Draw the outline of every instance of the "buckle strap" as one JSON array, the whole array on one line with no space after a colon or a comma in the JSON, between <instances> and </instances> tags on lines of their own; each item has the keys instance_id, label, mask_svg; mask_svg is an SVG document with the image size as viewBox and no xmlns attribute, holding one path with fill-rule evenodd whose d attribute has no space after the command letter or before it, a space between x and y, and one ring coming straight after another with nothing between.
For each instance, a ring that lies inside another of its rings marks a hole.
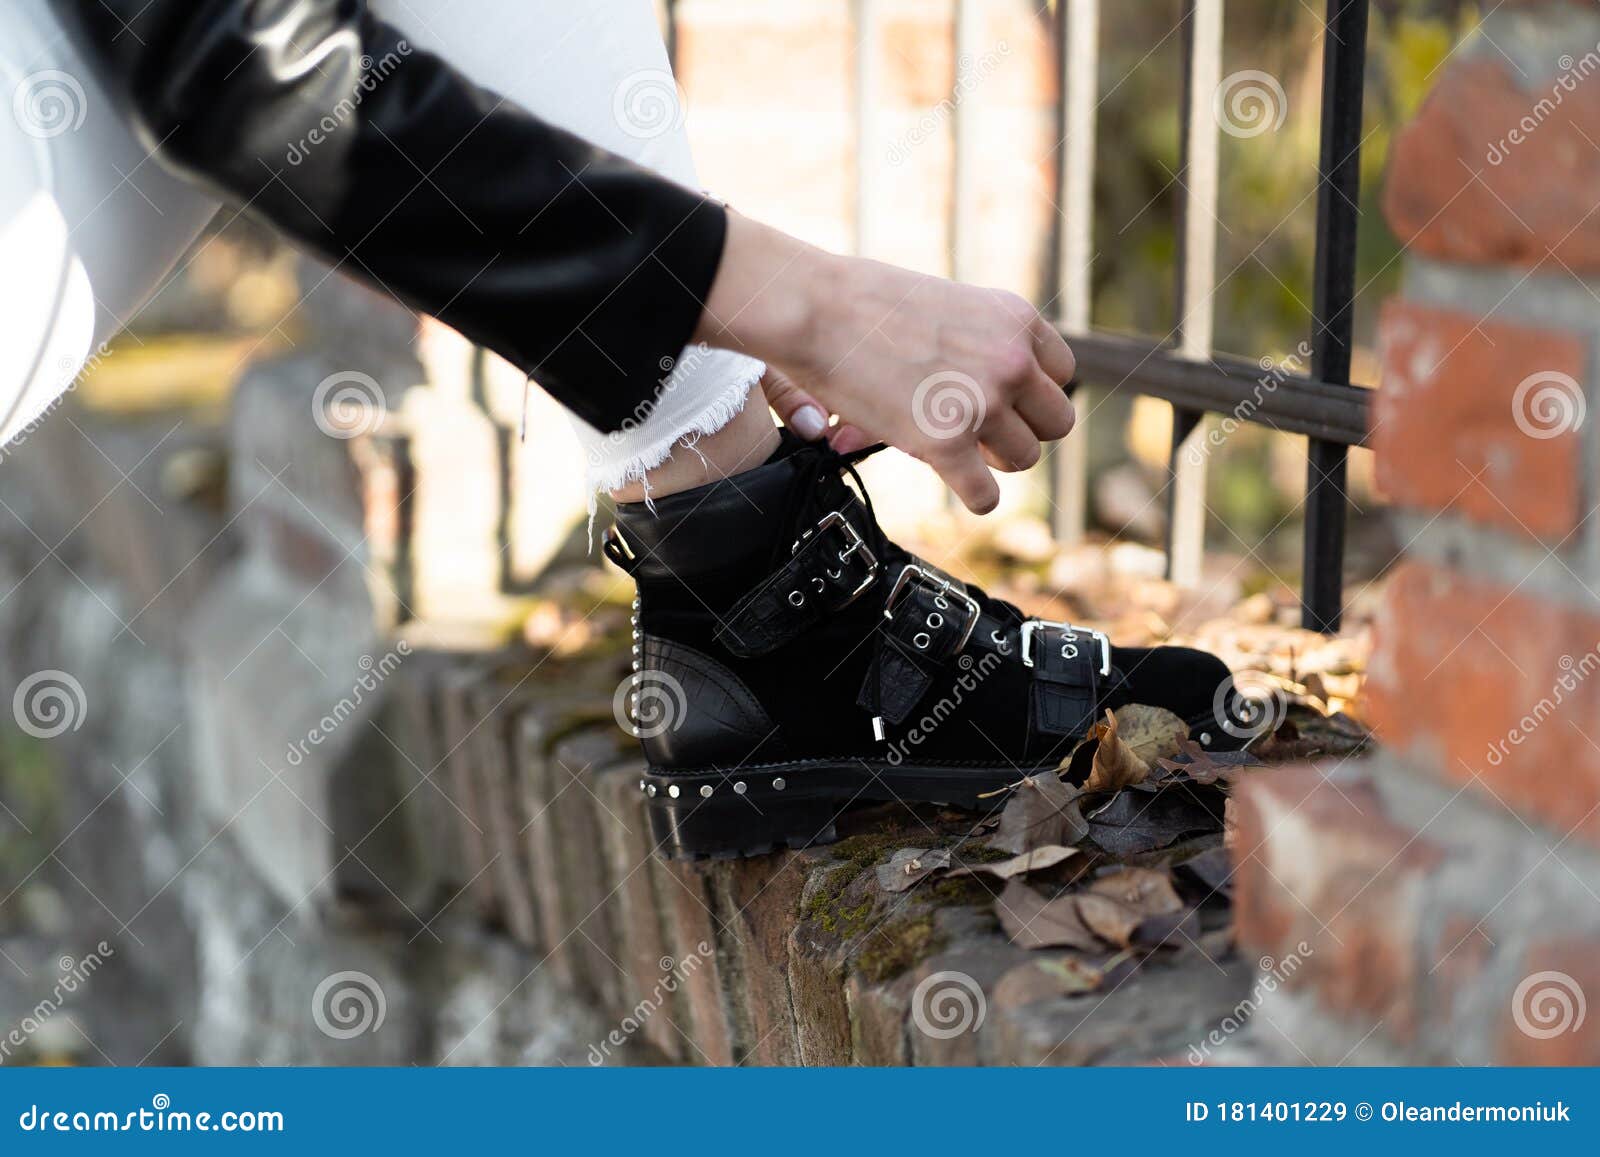
<instances>
[{"instance_id":1,"label":"buckle strap","mask_svg":"<svg viewBox=\"0 0 1600 1157\"><path fill-rule=\"evenodd\" d=\"M1110 676L1110 644L1104 633L1074 626L1070 623L1033 619L1022 624L1020 656L1034 674L1030 696L1031 726L1036 731L1056 737L1084 734L1097 718L1101 679Z\"/></svg>"},{"instance_id":2,"label":"buckle strap","mask_svg":"<svg viewBox=\"0 0 1600 1157\"><path fill-rule=\"evenodd\" d=\"M880 563L844 511L832 511L794 542L790 558L752 591L737 602L718 627L713 637L733 654L747 658L766 654L799 636L860 597L878 579Z\"/></svg>"},{"instance_id":3,"label":"buckle strap","mask_svg":"<svg viewBox=\"0 0 1600 1157\"><path fill-rule=\"evenodd\" d=\"M886 622L880 628L885 639L876 664L869 668L856 701L865 710L876 710L878 718L897 724L903 722L931 687L940 669L955 659L971 639L982 615L980 604L969 595L964 584L919 559L902 567L883 609Z\"/></svg>"}]
</instances>

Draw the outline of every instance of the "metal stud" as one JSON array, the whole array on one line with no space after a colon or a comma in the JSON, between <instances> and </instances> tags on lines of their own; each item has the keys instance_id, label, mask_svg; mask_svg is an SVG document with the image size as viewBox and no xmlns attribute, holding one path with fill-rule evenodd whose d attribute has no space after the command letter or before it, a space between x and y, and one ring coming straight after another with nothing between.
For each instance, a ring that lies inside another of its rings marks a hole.
<instances>
[{"instance_id":1,"label":"metal stud","mask_svg":"<svg viewBox=\"0 0 1600 1157\"><path fill-rule=\"evenodd\" d=\"M656 796L658 792L657 786L651 783L647 788L647 795L652 798Z\"/></svg>"},{"instance_id":2,"label":"metal stud","mask_svg":"<svg viewBox=\"0 0 1600 1157\"><path fill-rule=\"evenodd\" d=\"M1200 743L1203 745L1209 745L1212 741L1212 735L1208 732L1202 732L1200 736Z\"/></svg>"},{"instance_id":3,"label":"metal stud","mask_svg":"<svg viewBox=\"0 0 1600 1157\"><path fill-rule=\"evenodd\" d=\"M746 794L748 789L747 785L744 781L740 781L733 784L733 789L736 794L742 796Z\"/></svg>"},{"instance_id":4,"label":"metal stud","mask_svg":"<svg viewBox=\"0 0 1600 1157\"><path fill-rule=\"evenodd\" d=\"M712 795L714 790L711 784L701 785L700 792L701 798L710 798Z\"/></svg>"},{"instance_id":5,"label":"metal stud","mask_svg":"<svg viewBox=\"0 0 1600 1157\"><path fill-rule=\"evenodd\" d=\"M783 791L786 786L786 779L779 777L772 780L772 788L776 791Z\"/></svg>"},{"instance_id":6,"label":"metal stud","mask_svg":"<svg viewBox=\"0 0 1600 1157\"><path fill-rule=\"evenodd\" d=\"M678 785L671 785L668 789L668 796L675 799L680 796L680 789Z\"/></svg>"}]
</instances>

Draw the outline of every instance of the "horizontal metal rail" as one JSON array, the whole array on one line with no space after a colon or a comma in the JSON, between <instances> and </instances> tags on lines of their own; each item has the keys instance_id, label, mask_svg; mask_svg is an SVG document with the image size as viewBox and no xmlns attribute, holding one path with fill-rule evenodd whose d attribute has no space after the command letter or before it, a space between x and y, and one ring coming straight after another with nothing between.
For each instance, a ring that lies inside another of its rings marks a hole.
<instances>
[{"instance_id":1,"label":"horizontal metal rail","mask_svg":"<svg viewBox=\"0 0 1600 1157\"><path fill-rule=\"evenodd\" d=\"M1324 382L1227 355L1215 355L1207 362L1192 362L1149 340L1096 333L1082 334L1064 333L1077 359L1077 380L1125 392L1159 397L1180 407L1224 415L1324 441L1351 446L1365 445L1369 424L1370 389Z\"/></svg>"}]
</instances>

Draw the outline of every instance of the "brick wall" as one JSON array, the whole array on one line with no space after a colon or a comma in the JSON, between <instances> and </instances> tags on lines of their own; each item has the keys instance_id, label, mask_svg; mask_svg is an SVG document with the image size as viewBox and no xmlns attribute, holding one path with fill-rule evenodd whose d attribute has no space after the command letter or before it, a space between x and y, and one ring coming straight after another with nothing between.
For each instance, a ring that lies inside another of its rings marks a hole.
<instances>
[{"instance_id":1,"label":"brick wall","mask_svg":"<svg viewBox=\"0 0 1600 1157\"><path fill-rule=\"evenodd\" d=\"M1389 582L1369 690L1387 755L1364 768L1313 766L1265 778L1239 801L1239 935L1255 951L1276 958L1295 950L1306 960L1264 1009L1250 1032L1285 1062L1600 1063L1600 1020L1586 1006L1600 994L1600 520L1596 520L1596 361L1600 331L1600 224L1594 175L1600 152L1600 12L1551 0L1497 9L1439 73L1433 93L1391 147L1384 204L1389 223L1408 245L1403 293L1383 310L1383 376L1372 430L1379 483L1393 502L1408 557Z\"/></svg>"}]
</instances>

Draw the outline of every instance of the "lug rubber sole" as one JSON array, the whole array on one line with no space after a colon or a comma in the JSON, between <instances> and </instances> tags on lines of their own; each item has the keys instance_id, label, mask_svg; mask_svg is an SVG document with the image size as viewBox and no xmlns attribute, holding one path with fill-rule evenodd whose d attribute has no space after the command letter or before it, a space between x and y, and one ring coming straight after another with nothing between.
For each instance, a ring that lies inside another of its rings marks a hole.
<instances>
[{"instance_id":1,"label":"lug rubber sole","mask_svg":"<svg viewBox=\"0 0 1600 1157\"><path fill-rule=\"evenodd\" d=\"M1031 770L1010 766L899 764L851 759L847 761L810 761L750 766L730 770L672 771L651 768L641 781L655 850L670 859L733 859L832 843L838 839L837 820L852 805L896 801L947 806L972 811L989 811L999 800L978 798L1013 784L1026 775L1055 768L1054 763Z\"/></svg>"}]
</instances>

